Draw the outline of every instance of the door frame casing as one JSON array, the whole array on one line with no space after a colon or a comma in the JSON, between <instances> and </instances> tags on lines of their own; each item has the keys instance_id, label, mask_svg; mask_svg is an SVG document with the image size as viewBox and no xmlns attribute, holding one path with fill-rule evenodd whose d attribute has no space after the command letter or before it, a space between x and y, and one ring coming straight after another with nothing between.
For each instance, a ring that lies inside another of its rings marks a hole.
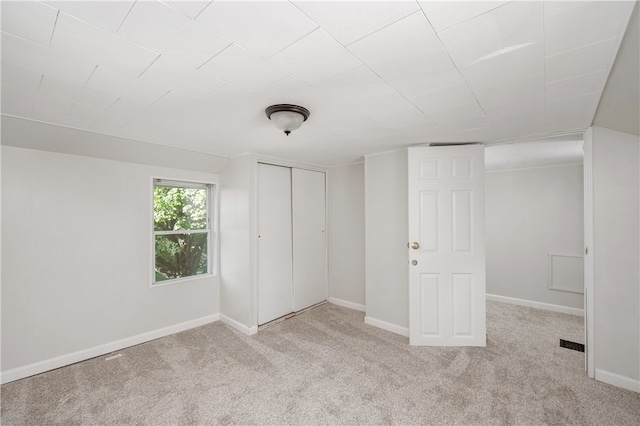
<instances>
[{"instance_id":1,"label":"door frame casing","mask_svg":"<svg viewBox=\"0 0 640 426\"><path fill-rule=\"evenodd\" d=\"M583 149L584 153L583 162L584 209L584 299L585 353L585 368L587 376L591 378L595 378L595 360L594 355L595 351L594 338L595 333L594 318L594 257L595 249L593 237L593 213L594 209L593 190L593 128L589 127L584 133L583 142L584 140Z\"/></svg>"}]
</instances>

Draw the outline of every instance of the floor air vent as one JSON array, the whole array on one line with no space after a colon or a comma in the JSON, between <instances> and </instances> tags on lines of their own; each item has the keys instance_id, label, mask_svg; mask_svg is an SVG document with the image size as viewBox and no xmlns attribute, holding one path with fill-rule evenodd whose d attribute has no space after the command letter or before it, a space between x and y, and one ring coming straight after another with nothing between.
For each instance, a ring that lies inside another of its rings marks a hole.
<instances>
[{"instance_id":1,"label":"floor air vent","mask_svg":"<svg viewBox=\"0 0 640 426\"><path fill-rule=\"evenodd\" d=\"M584 344L582 344L565 340L564 339L560 339L560 347L566 348L581 352L585 352L585 348Z\"/></svg>"}]
</instances>

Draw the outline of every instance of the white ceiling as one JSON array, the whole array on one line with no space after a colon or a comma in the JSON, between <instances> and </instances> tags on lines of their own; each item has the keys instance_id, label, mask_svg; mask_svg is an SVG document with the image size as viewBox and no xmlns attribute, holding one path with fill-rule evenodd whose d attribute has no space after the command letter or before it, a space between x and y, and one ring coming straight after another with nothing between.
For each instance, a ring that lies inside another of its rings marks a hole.
<instances>
[{"instance_id":1,"label":"white ceiling","mask_svg":"<svg viewBox=\"0 0 640 426\"><path fill-rule=\"evenodd\" d=\"M581 131L590 126L635 2L583 1L490 1L448 2L417 1L126 1L2 1L2 114L227 157L250 151L316 165L334 165L357 160L365 154L430 142L498 142ZM277 130L263 113L266 106L278 103L300 104L311 111L310 119L288 137Z\"/></svg>"}]
</instances>

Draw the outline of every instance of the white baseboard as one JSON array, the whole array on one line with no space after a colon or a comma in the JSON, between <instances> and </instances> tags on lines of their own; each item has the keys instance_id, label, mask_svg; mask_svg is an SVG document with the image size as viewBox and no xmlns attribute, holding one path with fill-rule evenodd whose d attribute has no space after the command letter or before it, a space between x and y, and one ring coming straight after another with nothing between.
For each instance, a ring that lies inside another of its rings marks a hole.
<instances>
[{"instance_id":1,"label":"white baseboard","mask_svg":"<svg viewBox=\"0 0 640 426\"><path fill-rule=\"evenodd\" d=\"M2 372L0 376L0 383L4 384L68 365L83 361L106 354L173 334L210 323L215 322L219 320L219 313L207 316L167 327L155 330L105 344L71 353Z\"/></svg>"},{"instance_id":2,"label":"white baseboard","mask_svg":"<svg viewBox=\"0 0 640 426\"><path fill-rule=\"evenodd\" d=\"M488 294L486 294L486 299L488 300L506 303L523 306L555 312L579 316L584 316L584 310L582 309L568 307L564 306L545 303L503 296Z\"/></svg>"},{"instance_id":3,"label":"white baseboard","mask_svg":"<svg viewBox=\"0 0 640 426\"><path fill-rule=\"evenodd\" d=\"M355 303L341 299L336 298L332 297L328 297L328 302L333 304L351 309L363 312L366 312L366 308L365 305Z\"/></svg>"},{"instance_id":4,"label":"white baseboard","mask_svg":"<svg viewBox=\"0 0 640 426\"><path fill-rule=\"evenodd\" d=\"M369 325L386 330L387 331L407 337L409 337L409 328L403 327L380 320L367 316L365 316L364 322Z\"/></svg>"},{"instance_id":5,"label":"white baseboard","mask_svg":"<svg viewBox=\"0 0 640 426\"><path fill-rule=\"evenodd\" d=\"M640 380L637 380L606 371L598 369L595 369L595 379L602 382L615 386L636 392L640 392Z\"/></svg>"},{"instance_id":6,"label":"white baseboard","mask_svg":"<svg viewBox=\"0 0 640 426\"><path fill-rule=\"evenodd\" d=\"M224 323L241 332L247 335L255 335L258 331L258 326L249 327L231 318L226 316L227 315L220 314L220 320Z\"/></svg>"}]
</instances>

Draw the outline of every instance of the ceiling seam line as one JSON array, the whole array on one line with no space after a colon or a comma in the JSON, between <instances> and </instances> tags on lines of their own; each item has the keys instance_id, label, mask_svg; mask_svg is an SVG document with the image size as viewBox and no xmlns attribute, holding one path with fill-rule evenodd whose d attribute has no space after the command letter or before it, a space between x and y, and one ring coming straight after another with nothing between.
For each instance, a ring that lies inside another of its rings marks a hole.
<instances>
[{"instance_id":1,"label":"ceiling seam line","mask_svg":"<svg viewBox=\"0 0 640 426\"><path fill-rule=\"evenodd\" d=\"M476 103L479 107L487 120L490 124L494 131L499 135L505 137L497 128L479 101L476 94L471 88L458 66L455 62L451 57L449 52L440 37L439 33L435 31L432 24L426 14L424 10L421 8L423 15L431 27L434 31L435 36L439 42L441 47L455 68L456 71L460 77L475 100Z\"/></svg>"},{"instance_id":2,"label":"ceiling seam line","mask_svg":"<svg viewBox=\"0 0 640 426\"><path fill-rule=\"evenodd\" d=\"M322 27L318 26L317 27L300 37L294 41L288 44L274 53L264 59L268 61L272 58L288 48L296 43L297 43L306 37L315 32ZM318 24L313 21L316 25ZM255 54L259 57L260 55Z\"/></svg>"},{"instance_id":3,"label":"ceiling seam line","mask_svg":"<svg viewBox=\"0 0 640 426\"><path fill-rule=\"evenodd\" d=\"M51 34L49 38L48 47L50 48L57 26L58 19L59 17L60 11L58 8L56 15L51 33Z\"/></svg>"},{"instance_id":4,"label":"ceiling seam line","mask_svg":"<svg viewBox=\"0 0 640 426\"><path fill-rule=\"evenodd\" d=\"M455 24L449 26L437 32L437 33L446 31L456 26L470 21L479 17L487 14L494 11L499 8L503 7L510 3L513 0L509 0L491 9L481 13L477 15L466 19L462 21ZM435 27L434 30L435 32Z\"/></svg>"},{"instance_id":5,"label":"ceiling seam line","mask_svg":"<svg viewBox=\"0 0 640 426\"><path fill-rule=\"evenodd\" d=\"M207 4L201 11L196 14L196 16L191 20L195 21L204 11L210 7L213 2L212 0L207 3Z\"/></svg>"},{"instance_id":6,"label":"ceiling seam line","mask_svg":"<svg viewBox=\"0 0 640 426\"><path fill-rule=\"evenodd\" d=\"M229 48L234 45L236 45L235 42L231 42L230 44L226 46L220 51L215 54L210 58L200 65L195 68L196 71L198 71L207 64L225 51Z\"/></svg>"},{"instance_id":7,"label":"ceiling seam line","mask_svg":"<svg viewBox=\"0 0 640 426\"><path fill-rule=\"evenodd\" d=\"M120 23L116 29L113 34L117 34L117 33L128 17L131 11L136 4L137 2L137 0L135 0L130 7Z\"/></svg>"},{"instance_id":8,"label":"ceiling seam line","mask_svg":"<svg viewBox=\"0 0 640 426\"><path fill-rule=\"evenodd\" d=\"M147 66L137 75L136 79L138 79L159 59L162 55L163 54L158 54L158 56Z\"/></svg>"},{"instance_id":9,"label":"ceiling seam line","mask_svg":"<svg viewBox=\"0 0 640 426\"><path fill-rule=\"evenodd\" d=\"M99 64L96 64L94 68L86 80L82 87L87 87L87 85L95 73L99 66Z\"/></svg>"},{"instance_id":10,"label":"ceiling seam line","mask_svg":"<svg viewBox=\"0 0 640 426\"><path fill-rule=\"evenodd\" d=\"M422 10L418 4L418 9L387 24L377 29L372 32L365 35L347 44L343 45L346 48L360 41L381 31L388 28L393 25L411 16L422 12ZM435 29L434 32L435 34Z\"/></svg>"}]
</instances>

